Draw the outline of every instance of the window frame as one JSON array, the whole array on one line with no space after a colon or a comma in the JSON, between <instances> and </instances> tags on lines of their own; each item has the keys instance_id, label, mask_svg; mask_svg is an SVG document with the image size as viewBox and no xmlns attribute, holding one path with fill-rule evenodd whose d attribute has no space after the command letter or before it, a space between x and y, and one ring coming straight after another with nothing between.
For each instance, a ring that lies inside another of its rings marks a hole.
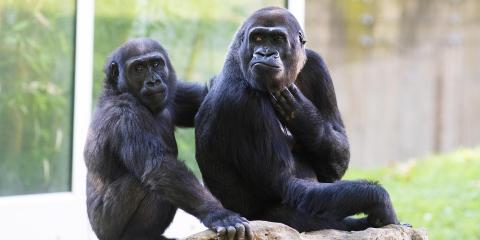
<instances>
[{"instance_id":1,"label":"window frame","mask_svg":"<svg viewBox=\"0 0 480 240\"><path fill-rule=\"evenodd\" d=\"M75 36L74 94L73 107L73 137L71 161L72 160L71 191L63 192L10 196L0 197L0 226L4 226L1 233L2 239L95 239L89 224L86 211L86 183L85 179L86 169L83 157L83 150L91 115L92 105L93 75L93 52L94 30L94 0L76 1Z\"/></svg>"}]
</instances>

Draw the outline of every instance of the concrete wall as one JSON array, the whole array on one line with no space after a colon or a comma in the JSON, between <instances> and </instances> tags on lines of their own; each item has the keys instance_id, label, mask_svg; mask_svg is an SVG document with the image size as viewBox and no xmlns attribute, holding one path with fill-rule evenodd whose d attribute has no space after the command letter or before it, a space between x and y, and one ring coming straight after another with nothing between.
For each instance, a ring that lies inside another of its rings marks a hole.
<instances>
[{"instance_id":1,"label":"concrete wall","mask_svg":"<svg viewBox=\"0 0 480 240\"><path fill-rule=\"evenodd\" d=\"M352 165L370 166L380 164L386 164L432 153L448 151L463 146L474 146L480 144L480 1L475 0L306 0L306 23L307 47L316 50L325 58L334 82L341 111L346 124L352 150Z\"/></svg>"}]
</instances>

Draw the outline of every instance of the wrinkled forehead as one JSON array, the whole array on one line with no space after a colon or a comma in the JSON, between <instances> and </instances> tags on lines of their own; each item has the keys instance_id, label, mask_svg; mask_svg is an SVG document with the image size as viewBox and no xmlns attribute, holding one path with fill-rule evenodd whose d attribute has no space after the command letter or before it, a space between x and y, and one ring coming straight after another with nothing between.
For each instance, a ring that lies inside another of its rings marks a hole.
<instances>
[{"instance_id":1,"label":"wrinkled forehead","mask_svg":"<svg viewBox=\"0 0 480 240\"><path fill-rule=\"evenodd\" d=\"M297 32L301 30L299 23L296 19L288 10L279 8L275 8L271 9L263 9L256 12L247 20L246 24L248 29L255 27L284 27L287 31L292 32Z\"/></svg>"}]
</instances>

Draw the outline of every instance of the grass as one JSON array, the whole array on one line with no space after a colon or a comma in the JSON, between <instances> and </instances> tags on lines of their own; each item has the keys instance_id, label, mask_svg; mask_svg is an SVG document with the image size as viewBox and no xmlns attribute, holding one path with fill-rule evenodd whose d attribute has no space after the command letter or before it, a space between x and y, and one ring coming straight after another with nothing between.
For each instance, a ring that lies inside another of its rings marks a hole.
<instances>
[{"instance_id":1,"label":"grass","mask_svg":"<svg viewBox=\"0 0 480 240\"><path fill-rule=\"evenodd\" d=\"M430 156L423 159L417 159L389 167L374 169L349 169L344 179L367 179L378 180L389 192L401 222L411 223L415 227L423 227L427 229L430 239L476 239L480 239L480 148L474 149L464 149L443 155Z\"/></svg>"}]
</instances>

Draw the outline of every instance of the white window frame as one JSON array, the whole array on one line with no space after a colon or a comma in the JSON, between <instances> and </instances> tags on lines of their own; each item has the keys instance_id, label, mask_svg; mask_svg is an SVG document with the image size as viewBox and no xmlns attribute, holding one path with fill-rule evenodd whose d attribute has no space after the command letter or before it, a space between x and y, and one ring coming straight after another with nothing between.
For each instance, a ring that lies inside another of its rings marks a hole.
<instances>
[{"instance_id":1,"label":"white window frame","mask_svg":"<svg viewBox=\"0 0 480 240\"><path fill-rule=\"evenodd\" d=\"M83 149L91 113L92 105L93 69L94 0L76 0L75 74L74 83L75 88L74 97L73 141L72 158L72 184L70 192L64 192L0 197L0 225L2 229L0 233L0 239L95 239L94 235L92 235L86 212L85 195L85 179L86 171L83 159Z\"/></svg>"}]
</instances>

